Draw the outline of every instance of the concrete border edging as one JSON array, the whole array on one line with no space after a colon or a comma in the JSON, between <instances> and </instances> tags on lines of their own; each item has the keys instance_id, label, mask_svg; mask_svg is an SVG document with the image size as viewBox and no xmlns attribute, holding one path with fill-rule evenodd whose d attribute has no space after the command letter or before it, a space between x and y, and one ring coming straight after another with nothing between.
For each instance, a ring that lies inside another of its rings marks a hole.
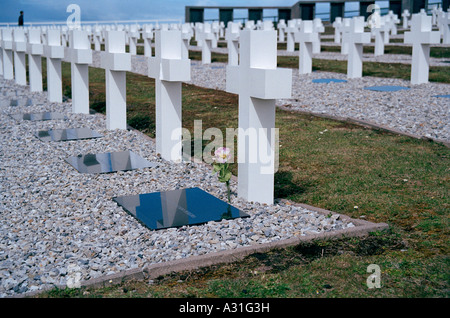
<instances>
[{"instance_id":1,"label":"concrete border edging","mask_svg":"<svg viewBox=\"0 0 450 318\"><path fill-rule=\"evenodd\" d=\"M354 223L355 227L348 228L340 230L304 236L297 237L290 239L241 247L233 249L210 253L162 263L156 263L144 266L143 268L138 268L125 271L116 274L108 275L89 280L82 283L82 287L106 287L126 281L135 279L140 280L144 279L148 280L177 272L193 270L214 265L230 263L241 260L247 256L256 253L262 253L277 248L284 248L306 242L311 242L315 240L319 240L348 237L358 237L367 235L371 232L385 230L389 228L388 224L384 223L374 223L363 220L353 219L345 215L339 214L341 218ZM331 211L318 208L303 204L292 204L327 215L335 213Z\"/></svg>"}]
</instances>

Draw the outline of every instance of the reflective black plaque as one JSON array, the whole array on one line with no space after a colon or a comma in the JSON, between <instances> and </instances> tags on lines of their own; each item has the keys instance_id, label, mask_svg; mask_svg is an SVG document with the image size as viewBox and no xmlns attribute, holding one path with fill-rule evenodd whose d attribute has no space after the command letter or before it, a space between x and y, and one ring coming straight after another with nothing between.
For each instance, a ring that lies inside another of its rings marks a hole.
<instances>
[{"instance_id":1,"label":"reflective black plaque","mask_svg":"<svg viewBox=\"0 0 450 318\"><path fill-rule=\"evenodd\" d=\"M63 114L55 112L45 112L41 113L35 113L17 114L9 115L13 118L17 120L21 120L40 121L49 120L62 119L66 119L66 116Z\"/></svg>"},{"instance_id":2,"label":"reflective black plaque","mask_svg":"<svg viewBox=\"0 0 450 318\"><path fill-rule=\"evenodd\" d=\"M65 160L81 173L91 173L95 174L102 173L109 173L119 171L124 171L150 167L151 168L156 167L155 163L150 162L136 154L130 151L124 151L122 152L78 155L79 156L70 157Z\"/></svg>"},{"instance_id":3,"label":"reflective black plaque","mask_svg":"<svg viewBox=\"0 0 450 318\"><path fill-rule=\"evenodd\" d=\"M36 134L37 137L43 141L62 141L75 140L95 138L104 137L98 133L88 128L75 128L73 129L60 129L48 130L38 131Z\"/></svg>"},{"instance_id":4,"label":"reflective black plaque","mask_svg":"<svg viewBox=\"0 0 450 318\"><path fill-rule=\"evenodd\" d=\"M250 216L227 203L198 188L188 188L163 192L159 192L128 196L116 197L112 199L125 209L129 213L135 217L146 226L153 230L190 225L196 225L205 223L211 221L219 221L223 219L229 219L249 217Z\"/></svg>"}]
</instances>

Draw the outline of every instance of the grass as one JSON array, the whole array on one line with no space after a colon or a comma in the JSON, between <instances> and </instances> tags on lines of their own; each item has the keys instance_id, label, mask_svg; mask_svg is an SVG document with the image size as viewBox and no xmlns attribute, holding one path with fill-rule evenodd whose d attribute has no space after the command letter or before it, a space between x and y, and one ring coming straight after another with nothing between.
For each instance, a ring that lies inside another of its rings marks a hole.
<instances>
[{"instance_id":1,"label":"grass","mask_svg":"<svg viewBox=\"0 0 450 318\"><path fill-rule=\"evenodd\" d=\"M277 109L276 126L280 128L280 167L275 176L275 196L327 209L353 217L390 224L390 230L373 233L369 237L319 241L253 255L232 264L220 265L160 277L153 282L131 281L110 287L97 289L55 289L38 297L258 297L449 297L449 234L448 227L450 164L449 149L440 144L361 127L356 125ZM183 84L183 126L192 132L194 120L203 120L203 129L210 127L237 127L237 96L220 91ZM128 123L151 137L155 135L155 89L153 80L137 74L127 73L127 113ZM91 108L104 113L105 105L104 70L89 68ZM366 284L368 264L378 264L382 271L381 288L369 289ZM66 94L70 95L70 65L63 62L63 86ZM316 61L315 69L327 68ZM397 66L391 73L399 73ZM191 51L191 58L198 54Z\"/></svg>"}]
</instances>

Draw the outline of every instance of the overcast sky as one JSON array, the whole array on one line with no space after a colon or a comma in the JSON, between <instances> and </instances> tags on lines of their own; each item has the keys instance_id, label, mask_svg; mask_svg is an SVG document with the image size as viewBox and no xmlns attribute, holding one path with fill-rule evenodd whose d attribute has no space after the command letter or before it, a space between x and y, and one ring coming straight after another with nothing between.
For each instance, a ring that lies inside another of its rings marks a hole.
<instances>
[{"instance_id":1,"label":"overcast sky","mask_svg":"<svg viewBox=\"0 0 450 318\"><path fill-rule=\"evenodd\" d=\"M85 21L108 20L139 20L162 19L176 19L184 21L185 10L185 6L195 5L228 6L244 5L247 6L290 6L297 2L296 0L0 0L0 22L17 22L20 10L24 11L25 22L29 22L66 21L71 13L66 12L68 4L76 4L80 6L81 12L81 22Z\"/></svg>"}]
</instances>

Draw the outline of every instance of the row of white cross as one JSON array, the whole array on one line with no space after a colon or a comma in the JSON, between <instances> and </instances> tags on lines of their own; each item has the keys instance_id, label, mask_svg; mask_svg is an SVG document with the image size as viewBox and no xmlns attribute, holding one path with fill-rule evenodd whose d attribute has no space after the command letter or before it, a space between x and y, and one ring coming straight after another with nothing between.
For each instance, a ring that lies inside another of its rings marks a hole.
<instances>
[{"instance_id":1,"label":"row of white cross","mask_svg":"<svg viewBox=\"0 0 450 318\"><path fill-rule=\"evenodd\" d=\"M230 62L227 67L226 82L228 92L239 94L238 177L238 195L250 201L273 203L275 151L275 99L291 98L292 70L277 68L277 31L271 28L256 30L230 25L225 34L230 52ZM24 28L2 28L1 32L0 75L21 85L27 85L25 55L29 54L29 82L31 91L42 91L42 74L41 57L47 57L47 79L48 101L53 102L62 102L61 61L71 62L72 108L73 113L89 114L89 78L88 67L92 62L91 43L88 30L69 30L69 47L62 45L61 29L47 29L43 44L40 29L28 29L26 35ZM155 56L148 56L148 76L155 79L156 93L156 149L164 159L178 161L182 160L182 96L181 83L190 81L190 61L185 53L185 33L181 30L156 30L155 35ZM105 50L101 52L101 66L106 71L106 129L126 129L126 72L131 70L131 53L126 53L126 32L118 30L104 30ZM405 33L405 43L413 43L411 83L416 84L428 81L429 45L440 41L439 31L431 31L431 16L414 14L411 21L411 31ZM362 45L370 42L370 33L364 31L365 22L363 16L350 19L350 29L343 34L344 42L348 43L348 78L360 77L362 72ZM318 39L318 32L313 21L301 21L299 30L295 35L295 41L300 42L300 71L310 70L313 45ZM248 132L250 128L259 133L258 142L250 142ZM251 157L262 149L269 152L269 165L267 158ZM209 37L203 36L203 47L207 41L212 41Z\"/></svg>"},{"instance_id":2,"label":"row of white cross","mask_svg":"<svg viewBox=\"0 0 450 318\"><path fill-rule=\"evenodd\" d=\"M239 115L238 158L239 165L238 196L250 201L273 204L275 154L274 152L275 104L276 98L289 98L291 94L292 71L288 69L277 69L277 34L275 30L248 30L240 31L240 63L228 72L233 79L227 83L228 91L239 94ZM66 49L61 43L60 29L49 29L46 33L46 44L41 43L39 29L29 29L27 42L23 28L1 29L2 38L1 45L2 62L0 75L9 80L15 80L17 84L27 85L26 77L25 54L29 55L30 90L42 92L42 79L41 56L47 57L47 75L48 99L52 102L62 102L62 92L61 61L65 60L71 63L72 109L74 113L89 113L89 80L88 65L92 63L92 52L87 30L69 30L70 45ZM164 159L179 162L182 158L182 138L181 83L190 80L190 60L182 56L182 32L178 30L158 30L155 34L155 57L148 57L149 77L156 79L156 150ZM126 71L131 70L131 53L125 53L125 31L110 30L105 33L105 51L101 51L101 66L106 71L106 129L126 129ZM253 160L247 160L249 156L257 151L258 146L269 152L270 162L262 161L257 157ZM260 133L257 143L245 142L249 127Z\"/></svg>"}]
</instances>

